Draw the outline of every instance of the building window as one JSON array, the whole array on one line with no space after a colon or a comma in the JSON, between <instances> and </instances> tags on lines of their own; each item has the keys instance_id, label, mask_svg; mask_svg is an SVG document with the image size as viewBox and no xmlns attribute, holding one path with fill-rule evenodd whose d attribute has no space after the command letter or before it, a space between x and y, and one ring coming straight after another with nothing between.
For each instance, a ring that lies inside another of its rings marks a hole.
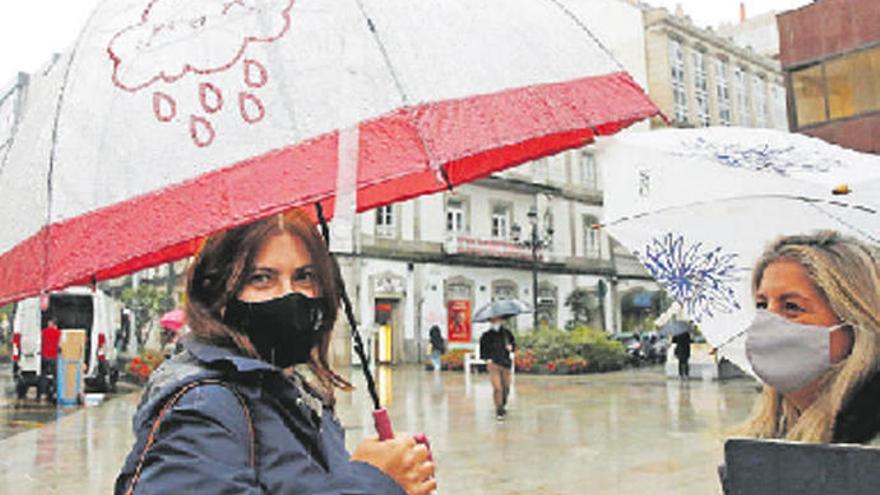
<instances>
[{"instance_id":1,"label":"building window","mask_svg":"<svg viewBox=\"0 0 880 495\"><path fill-rule=\"evenodd\" d=\"M705 63L705 56L703 52L698 50L693 50L693 56L694 78L694 91L697 108L697 119L700 125L708 127L711 123L709 110L708 91L708 87Z\"/></svg>"},{"instance_id":2,"label":"building window","mask_svg":"<svg viewBox=\"0 0 880 495\"><path fill-rule=\"evenodd\" d=\"M376 209L376 236L383 238L395 238L395 226L393 206L388 204L387 206L383 206Z\"/></svg>"},{"instance_id":3,"label":"building window","mask_svg":"<svg viewBox=\"0 0 880 495\"><path fill-rule=\"evenodd\" d=\"M674 117L677 122L682 123L687 123L688 119L688 106L685 79L685 59L683 49L681 42L674 40L670 40L670 56L671 76L674 104Z\"/></svg>"},{"instance_id":4,"label":"building window","mask_svg":"<svg viewBox=\"0 0 880 495\"><path fill-rule=\"evenodd\" d=\"M578 164L580 171L581 185L590 190L598 190L598 174L596 158L594 154L585 150L578 151Z\"/></svg>"},{"instance_id":5,"label":"building window","mask_svg":"<svg viewBox=\"0 0 880 495\"><path fill-rule=\"evenodd\" d=\"M766 127L766 121L767 110L766 103L766 85L763 76L754 75L752 79L752 99L754 107L753 113L755 117L755 127Z\"/></svg>"},{"instance_id":6,"label":"building window","mask_svg":"<svg viewBox=\"0 0 880 495\"><path fill-rule=\"evenodd\" d=\"M832 119L843 118L869 111L880 110L880 47L875 49L852 54L826 63L825 76L826 77L830 117Z\"/></svg>"},{"instance_id":7,"label":"building window","mask_svg":"<svg viewBox=\"0 0 880 495\"><path fill-rule=\"evenodd\" d=\"M539 324L552 326L556 326L557 316L557 288L551 285L544 283L538 287L537 302L537 312Z\"/></svg>"},{"instance_id":8,"label":"building window","mask_svg":"<svg viewBox=\"0 0 880 495\"><path fill-rule=\"evenodd\" d=\"M597 229L593 228L593 226L599 223L598 218L591 215L586 215L583 222L584 244L583 242L584 257L589 258L599 258L601 254L601 232Z\"/></svg>"},{"instance_id":9,"label":"building window","mask_svg":"<svg viewBox=\"0 0 880 495\"><path fill-rule=\"evenodd\" d=\"M492 211L491 226L491 233L493 238L500 239L508 239L510 216L509 207L498 205L493 207Z\"/></svg>"},{"instance_id":10,"label":"building window","mask_svg":"<svg viewBox=\"0 0 880 495\"><path fill-rule=\"evenodd\" d=\"M462 201L457 199L451 199L447 202L446 219L446 231L452 233L461 233L466 230L465 223L465 207Z\"/></svg>"},{"instance_id":11,"label":"building window","mask_svg":"<svg viewBox=\"0 0 880 495\"><path fill-rule=\"evenodd\" d=\"M785 94L784 90L779 84L772 84L771 87L772 103L773 127L780 130L788 130L787 120Z\"/></svg>"},{"instance_id":12,"label":"building window","mask_svg":"<svg viewBox=\"0 0 880 495\"><path fill-rule=\"evenodd\" d=\"M744 68L738 65L735 69L734 77L736 86L738 118L739 125L745 127L750 125L751 117L748 102L748 98L746 80L746 72Z\"/></svg>"},{"instance_id":13,"label":"building window","mask_svg":"<svg viewBox=\"0 0 880 495\"><path fill-rule=\"evenodd\" d=\"M715 60L715 71L716 93L718 103L719 121L720 125L729 126L731 123L730 91L728 85L728 66L726 62L722 60Z\"/></svg>"},{"instance_id":14,"label":"building window","mask_svg":"<svg viewBox=\"0 0 880 495\"><path fill-rule=\"evenodd\" d=\"M792 72L791 79L798 128L825 121L847 117L880 110L880 47L856 52Z\"/></svg>"}]
</instances>

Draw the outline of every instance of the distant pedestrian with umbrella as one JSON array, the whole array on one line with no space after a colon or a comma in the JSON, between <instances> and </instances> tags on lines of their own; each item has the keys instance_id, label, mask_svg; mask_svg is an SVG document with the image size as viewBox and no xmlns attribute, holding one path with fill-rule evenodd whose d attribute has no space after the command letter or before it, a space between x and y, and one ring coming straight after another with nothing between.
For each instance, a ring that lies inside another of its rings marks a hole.
<instances>
[{"instance_id":1,"label":"distant pedestrian with umbrella","mask_svg":"<svg viewBox=\"0 0 880 495\"><path fill-rule=\"evenodd\" d=\"M507 413L506 408L510 390L512 361L511 356L516 350L515 338L513 334L505 324L510 317L533 311L527 304L515 299L508 299L496 301L478 310L474 318L474 322L490 322L490 329L483 334L480 339L480 357L487 361L487 367L493 389L493 397L496 413L496 419L503 420Z\"/></svg>"},{"instance_id":2,"label":"distant pedestrian with umbrella","mask_svg":"<svg viewBox=\"0 0 880 495\"><path fill-rule=\"evenodd\" d=\"M429 334L431 350L430 351L431 358L434 371L439 371L441 368L441 356L445 353L446 347L446 343L442 336L439 326L435 324L430 329Z\"/></svg>"},{"instance_id":3,"label":"distant pedestrian with umbrella","mask_svg":"<svg viewBox=\"0 0 880 495\"><path fill-rule=\"evenodd\" d=\"M675 345L674 353L678 361L678 375L681 380L689 380L689 361L691 353L691 345L692 339L686 322L680 322L685 324L685 331L674 336L672 340Z\"/></svg>"},{"instance_id":4,"label":"distant pedestrian with umbrella","mask_svg":"<svg viewBox=\"0 0 880 495\"><path fill-rule=\"evenodd\" d=\"M184 341L186 351L171 358L153 374L134 420L136 441L116 482L116 493L255 493L394 494L427 495L436 488L428 449L407 435L385 441L367 439L351 455L345 450L344 431L334 415L334 389L351 390L351 385L329 367L327 355L339 302L336 268L320 235L303 212L294 210L209 236L194 261L188 279L186 317L192 335ZM308 365L314 380L308 380L293 368L297 365Z\"/></svg>"}]
</instances>

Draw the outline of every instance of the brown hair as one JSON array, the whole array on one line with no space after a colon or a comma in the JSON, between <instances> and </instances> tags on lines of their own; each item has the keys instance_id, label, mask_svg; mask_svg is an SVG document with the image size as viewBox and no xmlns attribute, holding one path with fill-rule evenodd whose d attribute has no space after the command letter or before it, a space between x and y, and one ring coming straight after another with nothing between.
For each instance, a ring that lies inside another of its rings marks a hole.
<instances>
[{"instance_id":1,"label":"brown hair","mask_svg":"<svg viewBox=\"0 0 880 495\"><path fill-rule=\"evenodd\" d=\"M744 435L762 438L784 438L790 440L824 443L833 441L836 416L858 390L880 367L880 251L875 247L830 231L821 231L814 234L782 237L767 249L755 267L752 283L753 292L757 293L766 268L773 263L784 260L795 261L803 267L819 292L839 319L852 327L854 340L851 354L823 377L816 400L802 412L795 405L772 387L766 385L752 417L741 431Z\"/></svg>"},{"instance_id":2,"label":"brown hair","mask_svg":"<svg viewBox=\"0 0 880 495\"><path fill-rule=\"evenodd\" d=\"M318 382L318 388L332 406L334 402L333 389L351 390L351 384L331 369L327 357L333 328L339 308L338 268L327 250L326 244L308 217L300 210L296 209L211 235L206 240L193 261L188 274L186 314L188 324L195 339L211 344L235 348L245 355L259 359L257 352L247 335L222 323L221 313L231 299L237 296L244 287L253 269L255 257L268 239L280 234L287 233L301 240L311 256L320 295L327 299L330 317L324 320L319 331L321 335L317 345L312 349L308 365Z\"/></svg>"}]
</instances>

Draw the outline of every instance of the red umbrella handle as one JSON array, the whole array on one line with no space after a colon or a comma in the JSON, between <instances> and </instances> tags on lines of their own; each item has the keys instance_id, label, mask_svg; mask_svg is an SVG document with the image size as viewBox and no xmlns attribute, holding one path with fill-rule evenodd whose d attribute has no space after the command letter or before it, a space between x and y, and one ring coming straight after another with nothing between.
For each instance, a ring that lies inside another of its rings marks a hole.
<instances>
[{"instance_id":1,"label":"red umbrella handle","mask_svg":"<svg viewBox=\"0 0 880 495\"><path fill-rule=\"evenodd\" d=\"M393 439L394 435L387 409L379 409L373 411L374 424L380 440L381 441ZM429 459L431 459L431 450L430 443L427 437L424 433L418 433L413 436L417 443L425 445L428 450L429 455Z\"/></svg>"}]
</instances>

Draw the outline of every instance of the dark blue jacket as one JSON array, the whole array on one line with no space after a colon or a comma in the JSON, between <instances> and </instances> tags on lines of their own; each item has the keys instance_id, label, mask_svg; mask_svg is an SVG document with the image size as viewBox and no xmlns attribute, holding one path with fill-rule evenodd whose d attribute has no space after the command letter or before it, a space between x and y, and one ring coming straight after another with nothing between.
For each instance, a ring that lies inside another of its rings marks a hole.
<instances>
[{"instance_id":1,"label":"dark blue jacket","mask_svg":"<svg viewBox=\"0 0 880 495\"><path fill-rule=\"evenodd\" d=\"M250 432L244 409L233 391L221 384L200 385L186 392L166 415L147 455L134 494L286 494L335 495L382 494L405 495L403 490L389 477L369 464L351 461L344 444L344 431L334 414L299 380L284 376L279 369L265 362L241 356L232 350L187 340L184 345L186 350L165 362L152 375L133 422L136 441L116 482L115 494L125 493L158 413L171 396L187 383L208 378L220 379L235 388L246 401L252 417L256 447L256 469L250 465Z\"/></svg>"}]
</instances>

